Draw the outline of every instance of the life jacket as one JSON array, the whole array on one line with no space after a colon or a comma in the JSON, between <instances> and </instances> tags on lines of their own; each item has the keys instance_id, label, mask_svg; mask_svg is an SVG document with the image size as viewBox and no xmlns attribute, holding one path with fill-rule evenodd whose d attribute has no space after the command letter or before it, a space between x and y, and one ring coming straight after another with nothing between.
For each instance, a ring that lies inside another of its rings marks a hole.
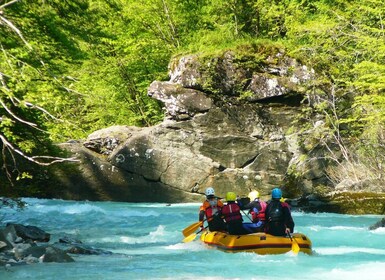
<instances>
[{"instance_id":1,"label":"life jacket","mask_svg":"<svg viewBox=\"0 0 385 280\"><path fill-rule=\"evenodd\" d=\"M254 221L257 222L261 221L264 222L265 220L265 212L267 205L267 203L265 201L259 200L258 201L261 207L261 209L257 211L251 211L252 219L254 223Z\"/></svg>"},{"instance_id":2,"label":"life jacket","mask_svg":"<svg viewBox=\"0 0 385 280\"><path fill-rule=\"evenodd\" d=\"M204 211L208 222L212 221L213 220L213 216L218 212L220 212L223 206L223 201L222 203L219 199L217 202L217 205L215 206L210 205L209 201L205 200L200 208L200 210L202 210Z\"/></svg>"},{"instance_id":3,"label":"life jacket","mask_svg":"<svg viewBox=\"0 0 385 280\"><path fill-rule=\"evenodd\" d=\"M281 202L279 201L270 201L271 204L268 215L269 217L269 221L267 222L279 222L283 221L284 217L283 207Z\"/></svg>"},{"instance_id":4,"label":"life jacket","mask_svg":"<svg viewBox=\"0 0 385 280\"><path fill-rule=\"evenodd\" d=\"M222 213L226 222L236 221L237 220L241 220L242 222L242 216L240 212L240 207L235 203L228 203L227 205L223 206L222 211Z\"/></svg>"}]
</instances>

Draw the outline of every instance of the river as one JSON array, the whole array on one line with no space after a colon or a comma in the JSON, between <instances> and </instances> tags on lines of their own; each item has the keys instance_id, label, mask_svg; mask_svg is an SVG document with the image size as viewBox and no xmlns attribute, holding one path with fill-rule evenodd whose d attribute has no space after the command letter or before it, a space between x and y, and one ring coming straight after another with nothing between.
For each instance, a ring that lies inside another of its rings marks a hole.
<instances>
[{"instance_id":1,"label":"river","mask_svg":"<svg viewBox=\"0 0 385 280\"><path fill-rule=\"evenodd\" d=\"M183 243L182 229L197 221L199 204L163 204L73 201L36 199L25 199L27 206L23 211L6 208L0 209L0 224L17 223L37 226L51 234L51 244L62 237L67 236L81 240L84 244L112 252L110 255L71 255L76 261L72 263L40 263L27 265L13 266L8 270L0 267L0 279L58 279L62 280L73 279L114 279L258 279L313 279L328 280L339 279L360 280L365 279L376 280L385 279L385 227L370 232L367 228L383 217L374 215L365 215L361 216L324 213L309 214L296 211L292 213L296 224L295 231L305 234L313 243L314 255L288 253L280 255L259 255L252 253L228 253L207 247L197 239L188 243Z\"/></svg>"}]
</instances>

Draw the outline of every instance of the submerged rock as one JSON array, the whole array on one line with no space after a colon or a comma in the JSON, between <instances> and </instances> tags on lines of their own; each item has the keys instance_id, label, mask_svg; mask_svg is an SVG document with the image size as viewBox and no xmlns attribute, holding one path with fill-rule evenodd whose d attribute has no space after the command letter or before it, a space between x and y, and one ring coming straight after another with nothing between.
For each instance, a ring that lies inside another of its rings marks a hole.
<instances>
[{"instance_id":1,"label":"submerged rock","mask_svg":"<svg viewBox=\"0 0 385 280\"><path fill-rule=\"evenodd\" d=\"M47 242L50 240L50 234L42 230L35 226L26 225L28 226L26 226L18 224L7 224L7 228L13 228L17 236L25 240L30 240L34 241Z\"/></svg>"},{"instance_id":2,"label":"submerged rock","mask_svg":"<svg viewBox=\"0 0 385 280\"><path fill-rule=\"evenodd\" d=\"M373 225L369 227L369 230L374 230L381 227L385 227L385 218L382 218L382 219Z\"/></svg>"},{"instance_id":3,"label":"submerged rock","mask_svg":"<svg viewBox=\"0 0 385 280\"><path fill-rule=\"evenodd\" d=\"M50 246L46 248L45 253L42 257L43 262L60 262L58 263L67 262L74 262L74 259L68 255L68 254L61 250L57 248Z\"/></svg>"},{"instance_id":4,"label":"submerged rock","mask_svg":"<svg viewBox=\"0 0 385 280\"><path fill-rule=\"evenodd\" d=\"M4 228L0 228L0 265L3 265L7 267L17 265L29 264L41 262L56 262L60 263L67 262L74 262L75 260L69 254L113 254L110 252L84 245L81 241L68 237L59 238L59 243L52 244L48 244L50 235L40 228L33 226L26 226L18 224L9 224Z\"/></svg>"}]
</instances>

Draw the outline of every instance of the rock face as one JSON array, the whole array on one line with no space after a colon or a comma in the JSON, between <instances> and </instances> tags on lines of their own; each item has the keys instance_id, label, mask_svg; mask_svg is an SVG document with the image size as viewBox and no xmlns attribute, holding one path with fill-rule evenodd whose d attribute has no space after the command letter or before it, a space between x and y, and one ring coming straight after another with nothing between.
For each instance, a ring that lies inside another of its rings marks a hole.
<instances>
[{"instance_id":1,"label":"rock face","mask_svg":"<svg viewBox=\"0 0 385 280\"><path fill-rule=\"evenodd\" d=\"M220 56L212 58L204 58L193 55L180 58L170 62L170 81L154 81L149 87L148 94L164 103L167 116L162 123L153 127L144 128L121 126L112 127L91 133L84 143L65 143L65 147L82 158L82 175L65 176L70 191L62 196L79 199L101 199L127 201L183 202L201 200L205 187L213 186L219 196L224 197L226 192L231 190L240 195L247 195L250 190L256 188L264 195L268 195L274 186L287 184L287 171L298 159L301 153L297 141L297 134L290 132L302 107L307 85L314 77L314 72L278 51L256 61L252 65L232 52L225 52ZM319 183L327 184L327 180L319 169L324 163L313 162L307 177L296 190L297 195Z\"/></svg>"},{"instance_id":2,"label":"rock face","mask_svg":"<svg viewBox=\"0 0 385 280\"><path fill-rule=\"evenodd\" d=\"M362 199L362 195L354 197L344 193L346 188L336 190L325 174L328 164L323 146L311 143L312 135L322 135L324 123L315 113L308 119L301 119L302 111L310 108L312 100L306 95L317 77L312 70L278 50L263 52L252 50L247 55L229 51L210 57L192 55L176 58L170 62L170 81L155 81L148 87L148 95L162 102L166 113L164 121L156 126L143 128L123 126L115 126L93 132L85 141L66 143L61 146L80 158L81 164L55 171L60 187L60 193L56 193L56 197L80 200L105 200L135 202L165 202L169 203L201 201L205 187L214 186L217 196L224 197L229 190L241 196L247 195L250 190L258 189L264 199L268 199L272 188L281 186L285 197L292 198L293 205L312 211L331 211L344 213L371 213L384 213L385 199L375 194L370 201L370 211L366 212L367 200ZM385 192L382 187L375 192ZM306 124L306 130L299 130ZM310 143L311 149L304 148Z\"/></svg>"}]
</instances>

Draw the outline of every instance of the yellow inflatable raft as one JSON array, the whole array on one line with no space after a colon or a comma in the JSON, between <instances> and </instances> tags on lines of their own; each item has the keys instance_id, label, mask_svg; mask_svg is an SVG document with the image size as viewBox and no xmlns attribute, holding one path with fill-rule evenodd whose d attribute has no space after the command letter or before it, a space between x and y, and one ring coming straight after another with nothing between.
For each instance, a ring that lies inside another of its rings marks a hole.
<instances>
[{"instance_id":1,"label":"yellow inflatable raft","mask_svg":"<svg viewBox=\"0 0 385 280\"><path fill-rule=\"evenodd\" d=\"M309 238L303 234L299 233L292 233L292 240L288 237L275 236L263 233L256 233L244 235L230 235L226 233L205 231L200 236L201 241L211 246L214 246L221 250L232 252L252 252L263 255L266 254L283 254L292 250L292 246L295 245L297 249L299 246L299 251L308 254L312 254L312 244ZM296 241L296 245L292 243Z\"/></svg>"}]
</instances>

